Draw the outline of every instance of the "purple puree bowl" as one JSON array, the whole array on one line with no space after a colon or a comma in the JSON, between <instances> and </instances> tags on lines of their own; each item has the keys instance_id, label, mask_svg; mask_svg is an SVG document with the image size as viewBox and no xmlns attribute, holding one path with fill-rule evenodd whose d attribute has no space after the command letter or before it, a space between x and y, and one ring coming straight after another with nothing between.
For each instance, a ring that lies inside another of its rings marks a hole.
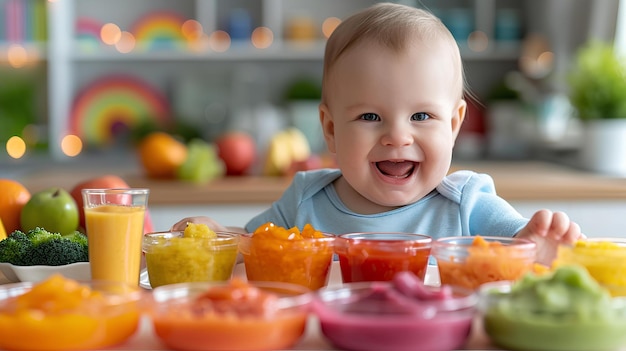
<instances>
[{"instance_id":1,"label":"purple puree bowl","mask_svg":"<svg viewBox=\"0 0 626 351\"><path fill-rule=\"evenodd\" d=\"M478 298L476 294L471 290L453 286L444 286L440 288L424 286L420 279L410 272L399 272L391 282L369 282L347 283L340 286L324 288L318 291L312 308L318 317L323 335L337 347L345 350L374 351L448 351L462 347L469 335Z\"/></svg>"}]
</instances>

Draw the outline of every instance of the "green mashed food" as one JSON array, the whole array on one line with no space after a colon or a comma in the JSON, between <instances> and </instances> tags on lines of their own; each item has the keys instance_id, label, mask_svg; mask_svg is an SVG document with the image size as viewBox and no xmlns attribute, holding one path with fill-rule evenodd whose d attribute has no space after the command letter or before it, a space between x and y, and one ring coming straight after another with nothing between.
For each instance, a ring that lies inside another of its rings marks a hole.
<instances>
[{"instance_id":1,"label":"green mashed food","mask_svg":"<svg viewBox=\"0 0 626 351\"><path fill-rule=\"evenodd\" d=\"M218 241L200 237L155 237L150 244L144 250L150 283L153 288L163 285L186 282L223 281L230 279L237 256L237 243L235 239Z\"/></svg>"},{"instance_id":2,"label":"green mashed food","mask_svg":"<svg viewBox=\"0 0 626 351\"><path fill-rule=\"evenodd\" d=\"M540 276L528 274L512 285L510 292L489 291L487 296L484 311L484 326L487 333L496 344L514 350L613 350L626 344L626 300L612 298L609 292L594 280L582 266L560 266L553 273Z\"/></svg>"}]
</instances>

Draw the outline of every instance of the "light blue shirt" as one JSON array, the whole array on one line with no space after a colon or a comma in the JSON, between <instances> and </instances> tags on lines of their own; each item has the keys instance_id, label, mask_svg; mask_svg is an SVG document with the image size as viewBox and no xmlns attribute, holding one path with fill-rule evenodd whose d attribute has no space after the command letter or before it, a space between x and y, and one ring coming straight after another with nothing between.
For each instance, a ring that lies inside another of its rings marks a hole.
<instances>
[{"instance_id":1,"label":"light blue shirt","mask_svg":"<svg viewBox=\"0 0 626 351\"><path fill-rule=\"evenodd\" d=\"M268 221L287 228L295 226L301 229L308 223L318 230L336 235L353 232L405 232L429 235L434 239L451 236L470 236L474 235L493 236L513 236L527 224L528 220L521 215L507 202L496 194L494 183L490 176L469 171L459 171L449 175L430 193L415 203L385 212L365 215L353 212L344 205L336 193L332 182L342 175L338 169L323 169L297 173L281 198L265 211L250 220L246 225L246 231L251 232Z\"/></svg>"}]
</instances>

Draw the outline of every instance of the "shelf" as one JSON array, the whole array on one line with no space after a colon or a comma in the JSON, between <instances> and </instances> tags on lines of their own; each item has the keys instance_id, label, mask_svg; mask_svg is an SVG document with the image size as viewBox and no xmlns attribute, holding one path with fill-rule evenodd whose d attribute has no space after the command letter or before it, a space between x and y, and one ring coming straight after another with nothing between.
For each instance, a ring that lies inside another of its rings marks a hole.
<instances>
[{"instance_id":1,"label":"shelf","mask_svg":"<svg viewBox=\"0 0 626 351\"><path fill-rule=\"evenodd\" d=\"M202 71L211 64L219 70L229 70L228 65L248 64L254 62L274 70L274 78L266 89L276 96L280 85L289 80L288 76L303 73L316 72L321 68L326 42L321 32L322 20L331 17L343 18L359 9L380 1L372 0L317 1L295 0L191 0L174 3L168 0L139 0L130 2L117 0L108 6L97 0L60 0L47 3L50 46L46 53L48 62L49 86L48 93L50 154L55 159L67 159L60 150L60 140L68 131L68 122L73 102L82 87L104 75L130 72L139 77L148 76L157 89L167 90L166 84L196 69ZM233 19L233 12L246 8L249 18L244 22L247 31L258 26L268 27L273 32L274 42L268 49L257 49L246 40L236 41L247 36L235 35L228 51L220 52L204 48L200 51L191 50L186 45L166 44L152 50L142 50L141 45L155 38L180 40L173 23L180 23L180 19L193 19L202 25L204 34L210 34L217 30L232 31ZM482 31L493 46L481 52L471 51L465 43L460 45L464 62L515 62L519 55L521 43L494 42L496 22L494 18L499 7L494 0L475 0L459 2L455 0L443 3L435 2L430 7L443 9L464 8L476 21L474 29ZM135 35L137 46L129 53L120 53L113 47L99 43L98 25L78 30L76 24L79 18L91 19L95 24L114 23L122 30ZM305 38L317 38L309 45L284 39L303 37L290 35L289 28L290 20L304 14L314 22L315 34L305 31ZM178 14L177 19L166 23L146 15L162 13ZM138 20L143 25L144 33L136 28ZM165 34L157 29L160 24Z\"/></svg>"},{"instance_id":2,"label":"shelf","mask_svg":"<svg viewBox=\"0 0 626 351\"><path fill-rule=\"evenodd\" d=\"M140 51L128 53L121 53L110 47L106 47L98 50L83 50L72 53L71 58L76 61L83 61L87 62L98 61L184 61L188 60L193 61L197 60L208 61L235 61L258 60L321 60L323 57L325 41L318 41L311 43L288 43L276 44L269 48L265 49L258 49L246 43L236 43L232 45L230 49L224 52L208 51L198 52L186 49L171 49Z\"/></svg>"},{"instance_id":3,"label":"shelf","mask_svg":"<svg viewBox=\"0 0 626 351\"><path fill-rule=\"evenodd\" d=\"M110 47L91 50L78 50L72 54L71 59L80 62L114 61L232 61L273 60L277 61L286 60L323 60L325 41L317 41L312 43L288 43L276 44L266 49L259 49L244 43L235 44L225 52L208 51L198 52L183 48L174 47L170 49L138 51L127 53L121 53ZM461 45L461 52L463 59L472 61L483 60L487 61L498 60L514 60L519 57L520 49L520 43L498 43L493 47L481 52L475 52Z\"/></svg>"}]
</instances>

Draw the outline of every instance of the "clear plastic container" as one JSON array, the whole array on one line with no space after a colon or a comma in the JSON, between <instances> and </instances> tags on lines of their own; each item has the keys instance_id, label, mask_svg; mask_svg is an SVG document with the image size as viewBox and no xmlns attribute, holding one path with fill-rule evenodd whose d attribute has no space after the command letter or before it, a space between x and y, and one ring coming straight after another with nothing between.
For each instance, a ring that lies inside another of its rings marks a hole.
<instances>
[{"instance_id":1,"label":"clear plastic container","mask_svg":"<svg viewBox=\"0 0 626 351\"><path fill-rule=\"evenodd\" d=\"M288 349L298 342L304 333L310 306L313 297L309 289L300 285L277 282L245 282L240 279L233 278L230 282L204 282L173 284L152 289L152 302L148 310L157 337L169 348L176 350L267 350Z\"/></svg>"},{"instance_id":2,"label":"clear plastic container","mask_svg":"<svg viewBox=\"0 0 626 351\"><path fill-rule=\"evenodd\" d=\"M585 267L592 277L597 280L600 284L608 288L613 296L626 296L626 239L620 238L591 238L577 242L574 246L567 246L563 245L558 248L557 257L553 263L553 267L557 267L570 264L577 264Z\"/></svg>"},{"instance_id":3,"label":"clear plastic container","mask_svg":"<svg viewBox=\"0 0 626 351\"><path fill-rule=\"evenodd\" d=\"M425 276L431 249L432 238L426 235L408 233L380 232L372 232L368 233L351 233L338 236L335 245L335 251L339 258L343 283L366 281L390 281L396 273L403 271L410 271L423 280Z\"/></svg>"},{"instance_id":4,"label":"clear plastic container","mask_svg":"<svg viewBox=\"0 0 626 351\"><path fill-rule=\"evenodd\" d=\"M164 285L187 282L222 281L230 279L237 259L239 234L223 232L216 232L217 238L183 237L183 231L157 232L144 235L142 247L146 260L146 265L150 283L153 288Z\"/></svg>"},{"instance_id":5,"label":"clear plastic container","mask_svg":"<svg viewBox=\"0 0 626 351\"><path fill-rule=\"evenodd\" d=\"M465 237L450 237L437 239L433 242L432 255L436 259L441 283L461 286L472 289L476 289L482 284L495 281L510 280L515 280L532 271L535 262L537 249L535 243L524 239L505 237L485 236Z\"/></svg>"}]
</instances>

